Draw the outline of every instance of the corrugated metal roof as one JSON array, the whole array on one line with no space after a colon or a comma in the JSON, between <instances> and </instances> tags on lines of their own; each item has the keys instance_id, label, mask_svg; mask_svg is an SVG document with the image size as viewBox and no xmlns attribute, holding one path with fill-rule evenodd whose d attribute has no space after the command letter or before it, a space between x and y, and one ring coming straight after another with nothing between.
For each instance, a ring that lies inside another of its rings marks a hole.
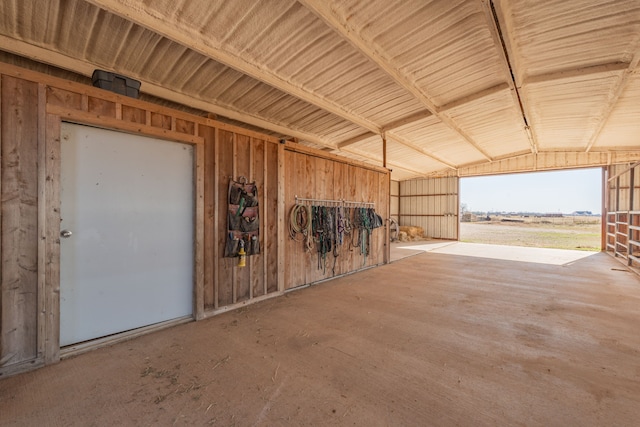
<instances>
[{"instance_id":1,"label":"corrugated metal roof","mask_svg":"<svg viewBox=\"0 0 640 427\"><path fill-rule=\"evenodd\" d=\"M382 136L386 134L388 164L395 180L455 171L473 165L547 152L639 151L640 83L637 72L640 55L640 3L636 0L582 1L478 0L262 0L209 1L205 0L18 0L0 2L0 50L26 56L87 76L96 67L140 79L144 86L168 88L168 100L187 105L192 98L200 108L282 136L283 129L303 144L330 149L341 155L377 164L382 162ZM356 141L361 134L374 136Z\"/></svg>"}]
</instances>

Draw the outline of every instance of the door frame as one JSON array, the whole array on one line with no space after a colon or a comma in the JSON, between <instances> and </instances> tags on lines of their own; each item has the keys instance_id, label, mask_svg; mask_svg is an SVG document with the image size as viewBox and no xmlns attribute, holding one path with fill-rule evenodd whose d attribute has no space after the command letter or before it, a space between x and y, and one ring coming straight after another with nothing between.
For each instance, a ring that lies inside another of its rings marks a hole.
<instances>
[{"instance_id":1,"label":"door frame","mask_svg":"<svg viewBox=\"0 0 640 427\"><path fill-rule=\"evenodd\" d=\"M122 104L116 103L116 119L101 115L42 102L39 117L44 125L39 127L38 160L40 164L38 180L39 204L38 233L40 237L38 247L38 286L39 290L38 348L45 364L54 363L64 358L156 330L187 322L204 318L204 138L198 135L199 125L194 123L193 134L178 132L175 128L175 117L171 117L171 129L161 129L147 125L123 120ZM192 145L194 149L193 175L194 205L194 224L193 307L191 315L76 345L60 348L60 208L61 126L62 121L71 123L155 138L178 143ZM40 96L46 99L46 88L41 84ZM147 110L146 117L149 123L152 112ZM167 114L167 110L162 109L162 114Z\"/></svg>"}]
</instances>

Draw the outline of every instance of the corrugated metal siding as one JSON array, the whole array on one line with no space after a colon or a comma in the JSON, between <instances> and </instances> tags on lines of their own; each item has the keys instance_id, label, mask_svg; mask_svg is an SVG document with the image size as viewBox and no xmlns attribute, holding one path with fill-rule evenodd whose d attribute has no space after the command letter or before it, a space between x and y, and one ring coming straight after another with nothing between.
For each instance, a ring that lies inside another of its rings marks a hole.
<instances>
[{"instance_id":1,"label":"corrugated metal siding","mask_svg":"<svg viewBox=\"0 0 640 427\"><path fill-rule=\"evenodd\" d=\"M427 237L458 240L458 189L459 179L455 177L441 178L417 179L400 182L400 225L422 227Z\"/></svg>"},{"instance_id":2,"label":"corrugated metal siding","mask_svg":"<svg viewBox=\"0 0 640 427\"><path fill-rule=\"evenodd\" d=\"M399 222L399 200L400 182L393 180L390 183L390 218L394 219Z\"/></svg>"}]
</instances>

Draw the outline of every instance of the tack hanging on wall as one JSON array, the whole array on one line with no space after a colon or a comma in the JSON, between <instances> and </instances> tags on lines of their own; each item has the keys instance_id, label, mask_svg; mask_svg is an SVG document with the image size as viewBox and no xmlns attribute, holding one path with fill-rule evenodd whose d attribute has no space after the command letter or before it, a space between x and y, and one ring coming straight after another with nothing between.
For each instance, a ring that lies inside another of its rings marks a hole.
<instances>
[{"instance_id":1,"label":"tack hanging on wall","mask_svg":"<svg viewBox=\"0 0 640 427\"><path fill-rule=\"evenodd\" d=\"M247 256L260 254L259 226L259 208L257 187L255 182L249 183L244 176L239 176L237 181L230 178L228 196L227 229L227 241L225 247L225 257L238 257L242 248Z\"/></svg>"},{"instance_id":2,"label":"tack hanging on wall","mask_svg":"<svg viewBox=\"0 0 640 427\"><path fill-rule=\"evenodd\" d=\"M315 248L318 258L317 267L326 274L328 254L333 254L333 265L330 271L335 275L336 260L342 251L345 244L347 250L352 251L357 247L363 258L363 265L367 264L366 259L370 252L370 237L373 230L383 225L383 220L375 211L373 202L362 202L341 200L300 198L295 196L296 203L291 209L289 225L289 232L292 239L298 241L303 240L305 251L310 252ZM297 234L302 234L302 239L297 238Z\"/></svg>"},{"instance_id":3,"label":"tack hanging on wall","mask_svg":"<svg viewBox=\"0 0 640 427\"><path fill-rule=\"evenodd\" d=\"M341 200L323 199L319 199L301 198L296 195L295 200L296 205L304 204L308 204L318 206L333 206L356 207L362 207L375 208L375 202L364 202Z\"/></svg>"}]
</instances>

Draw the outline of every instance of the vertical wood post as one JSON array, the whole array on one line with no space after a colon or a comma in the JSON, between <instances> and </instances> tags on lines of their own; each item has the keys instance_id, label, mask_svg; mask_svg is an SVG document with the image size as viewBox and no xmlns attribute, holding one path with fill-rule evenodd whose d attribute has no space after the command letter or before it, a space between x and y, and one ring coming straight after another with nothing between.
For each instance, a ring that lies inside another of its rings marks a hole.
<instances>
[{"instance_id":1,"label":"vertical wood post","mask_svg":"<svg viewBox=\"0 0 640 427\"><path fill-rule=\"evenodd\" d=\"M278 221L277 225L278 233L278 247L277 251L278 269L278 291L282 293L285 289L285 257L287 256L285 248L285 236L286 232L285 225L285 183L285 155L285 144L278 144L278 194L277 201ZM287 183L290 185L293 183Z\"/></svg>"},{"instance_id":2,"label":"vertical wood post","mask_svg":"<svg viewBox=\"0 0 640 427\"><path fill-rule=\"evenodd\" d=\"M460 224L461 220L460 211L460 180L459 176L456 176L455 180L456 188L456 211L455 215L456 221L456 240L459 241L460 239Z\"/></svg>"},{"instance_id":3,"label":"vertical wood post","mask_svg":"<svg viewBox=\"0 0 640 427\"><path fill-rule=\"evenodd\" d=\"M631 257L633 249L633 245L631 244L632 236L632 215L634 203L634 193L635 171L635 166L632 166L629 172L629 187L628 208L626 217L627 227L627 265L631 266L633 261Z\"/></svg>"},{"instance_id":4,"label":"vertical wood post","mask_svg":"<svg viewBox=\"0 0 640 427\"><path fill-rule=\"evenodd\" d=\"M38 309L37 330L37 358L44 358L46 336L47 332L46 327L46 315L47 311L46 300L46 277L45 273L46 257L46 236L47 224L46 220L47 206L46 189L47 172L45 167L47 154L46 147L46 86L42 84L38 84L38 132L37 143L38 155L38 226L38 262L37 267L38 271L37 302Z\"/></svg>"},{"instance_id":5,"label":"vertical wood post","mask_svg":"<svg viewBox=\"0 0 640 427\"><path fill-rule=\"evenodd\" d=\"M390 263L390 258L391 260L390 253L391 249L390 242L391 206L391 177L390 172L387 176L387 215L388 217L386 223L386 236L385 240L384 263L386 264Z\"/></svg>"},{"instance_id":6,"label":"vertical wood post","mask_svg":"<svg viewBox=\"0 0 640 427\"><path fill-rule=\"evenodd\" d=\"M234 132L232 135L232 151L233 155L232 178L233 180L237 179L238 171L238 165L237 167L238 159L237 134ZM237 300L238 288L237 267L234 265L232 268L232 303L236 304Z\"/></svg>"},{"instance_id":7,"label":"vertical wood post","mask_svg":"<svg viewBox=\"0 0 640 427\"><path fill-rule=\"evenodd\" d=\"M195 230L195 251L194 255L195 259L194 302L194 316L197 321L204 318L204 242L205 238L204 231L204 169L205 159L204 155L205 151L204 143L199 143L194 147L195 155L195 172L196 176L195 195L195 219L196 223Z\"/></svg>"},{"instance_id":8,"label":"vertical wood post","mask_svg":"<svg viewBox=\"0 0 640 427\"><path fill-rule=\"evenodd\" d=\"M47 114L46 119L46 157L44 166L46 171L45 186L46 209L45 270L45 282L46 286L45 303L47 309L45 323L46 334L45 343L45 364L53 363L59 361L60 357L60 257L60 173L61 161L60 132L61 122L60 117Z\"/></svg>"},{"instance_id":9,"label":"vertical wood post","mask_svg":"<svg viewBox=\"0 0 640 427\"><path fill-rule=\"evenodd\" d=\"M214 193L213 198L214 202L213 215L213 240L214 238L213 249L214 254L213 256L214 270L213 274L214 298L214 309L219 308L219 296L220 270L219 266L220 254L219 243L220 237L219 224L220 218L218 205L219 197L220 171L220 162L219 160L220 154L219 130L217 126L214 130L214 140L213 144L214 156L214 172L212 185Z\"/></svg>"},{"instance_id":10,"label":"vertical wood post","mask_svg":"<svg viewBox=\"0 0 640 427\"><path fill-rule=\"evenodd\" d=\"M268 163L268 146L269 142L263 141L264 146L263 155L263 164L264 166L263 171L262 212L261 219L262 223L260 236L262 237L263 241L261 249L263 255L262 259L263 263L263 295L267 295L268 291L268 257L269 253L267 248L269 243L268 221L272 220L268 214L268 198L269 194L268 190L269 184L268 179L270 166Z\"/></svg>"},{"instance_id":11,"label":"vertical wood post","mask_svg":"<svg viewBox=\"0 0 640 427\"><path fill-rule=\"evenodd\" d=\"M608 221L608 205L609 197L608 172L608 168L603 166L602 171L602 190L601 200L602 204L601 215L601 251L607 251L606 241L607 243L607 233L608 229L607 225Z\"/></svg>"},{"instance_id":12,"label":"vertical wood post","mask_svg":"<svg viewBox=\"0 0 640 427\"><path fill-rule=\"evenodd\" d=\"M387 144L386 135L384 134L382 135L383 149L383 167L387 168Z\"/></svg>"}]
</instances>

